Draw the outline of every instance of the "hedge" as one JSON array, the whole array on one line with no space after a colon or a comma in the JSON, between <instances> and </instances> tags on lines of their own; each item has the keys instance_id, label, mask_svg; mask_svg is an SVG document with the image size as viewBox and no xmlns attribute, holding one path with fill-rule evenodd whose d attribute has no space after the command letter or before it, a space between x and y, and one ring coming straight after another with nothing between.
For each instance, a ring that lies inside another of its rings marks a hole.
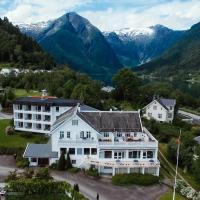
<instances>
[{"instance_id":1,"label":"hedge","mask_svg":"<svg viewBox=\"0 0 200 200\"><path fill-rule=\"evenodd\" d=\"M155 184L159 182L159 177L151 175L152 174L145 174L133 173L131 174L118 174L112 177L112 183L115 185L134 185L132 184L138 185L147 186Z\"/></svg>"},{"instance_id":2,"label":"hedge","mask_svg":"<svg viewBox=\"0 0 200 200\"><path fill-rule=\"evenodd\" d=\"M20 147L8 147L0 146L0 155L14 155L14 154L18 155L22 155L24 151L24 148Z\"/></svg>"}]
</instances>

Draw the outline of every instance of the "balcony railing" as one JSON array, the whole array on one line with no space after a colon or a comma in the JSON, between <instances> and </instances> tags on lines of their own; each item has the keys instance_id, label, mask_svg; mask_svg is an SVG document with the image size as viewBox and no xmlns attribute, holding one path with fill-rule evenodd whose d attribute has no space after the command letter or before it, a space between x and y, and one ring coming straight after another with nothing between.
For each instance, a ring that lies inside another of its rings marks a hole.
<instances>
[{"instance_id":1,"label":"balcony railing","mask_svg":"<svg viewBox=\"0 0 200 200\"><path fill-rule=\"evenodd\" d=\"M91 158L88 156L85 160L86 163L93 165L99 166L114 167L120 168L129 167L160 167L160 163L157 159L157 161L152 160L144 161L138 161L136 162L135 160L131 161L115 160L105 161L107 160L95 159Z\"/></svg>"}]
</instances>

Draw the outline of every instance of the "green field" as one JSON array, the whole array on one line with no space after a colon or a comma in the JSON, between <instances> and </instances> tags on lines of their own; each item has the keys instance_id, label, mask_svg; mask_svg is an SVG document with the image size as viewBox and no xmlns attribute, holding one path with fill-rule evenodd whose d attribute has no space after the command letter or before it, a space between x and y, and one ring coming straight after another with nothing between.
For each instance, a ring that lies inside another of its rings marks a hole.
<instances>
[{"instance_id":1,"label":"green field","mask_svg":"<svg viewBox=\"0 0 200 200\"><path fill-rule=\"evenodd\" d=\"M160 200L172 200L173 195L173 191L171 190L169 191L162 196L161 196ZM175 199L178 200L186 200L186 198L178 194L177 193Z\"/></svg>"},{"instance_id":2,"label":"green field","mask_svg":"<svg viewBox=\"0 0 200 200\"><path fill-rule=\"evenodd\" d=\"M20 147L24 148L25 147L27 143L45 143L47 142L47 138L43 135L35 134L35 135L28 133L23 133L17 132L13 135L6 135L5 130L6 127L9 126L9 120L0 120L0 147L11 147L16 148Z\"/></svg>"},{"instance_id":3,"label":"green field","mask_svg":"<svg viewBox=\"0 0 200 200\"><path fill-rule=\"evenodd\" d=\"M32 90L28 91L28 92L24 89L15 89L15 96L18 97L33 96L41 96L41 92Z\"/></svg>"}]
</instances>

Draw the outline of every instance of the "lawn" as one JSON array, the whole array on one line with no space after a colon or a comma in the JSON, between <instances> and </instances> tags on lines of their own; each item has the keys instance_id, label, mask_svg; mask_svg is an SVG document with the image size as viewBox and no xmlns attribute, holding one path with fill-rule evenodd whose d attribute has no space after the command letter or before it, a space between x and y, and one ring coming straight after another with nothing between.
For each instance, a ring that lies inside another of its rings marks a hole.
<instances>
[{"instance_id":1,"label":"lawn","mask_svg":"<svg viewBox=\"0 0 200 200\"><path fill-rule=\"evenodd\" d=\"M6 127L9 126L9 121L11 120L0 120L0 147L11 147L15 148L20 147L25 148L26 144L29 143L45 143L47 142L47 138L43 135L35 134L36 135L29 133L23 133L17 132L13 135L6 135L5 130Z\"/></svg>"},{"instance_id":2,"label":"lawn","mask_svg":"<svg viewBox=\"0 0 200 200\"><path fill-rule=\"evenodd\" d=\"M18 97L33 96L41 96L41 92L32 90L28 91L28 92L24 89L15 89L15 96Z\"/></svg>"},{"instance_id":3,"label":"lawn","mask_svg":"<svg viewBox=\"0 0 200 200\"><path fill-rule=\"evenodd\" d=\"M169 191L162 196L161 196L160 200L172 200L173 195L173 191L171 190ZM175 200L186 200L186 198L176 193L176 195Z\"/></svg>"}]
</instances>

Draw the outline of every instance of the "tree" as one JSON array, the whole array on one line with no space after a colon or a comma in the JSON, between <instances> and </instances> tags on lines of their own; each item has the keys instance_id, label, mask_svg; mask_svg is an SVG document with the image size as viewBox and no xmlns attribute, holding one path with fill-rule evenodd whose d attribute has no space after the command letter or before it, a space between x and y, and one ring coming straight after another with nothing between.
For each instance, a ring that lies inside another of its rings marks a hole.
<instances>
[{"instance_id":1,"label":"tree","mask_svg":"<svg viewBox=\"0 0 200 200\"><path fill-rule=\"evenodd\" d=\"M67 170L72 168L72 165L69 152L67 154L66 164L66 168Z\"/></svg>"},{"instance_id":2,"label":"tree","mask_svg":"<svg viewBox=\"0 0 200 200\"><path fill-rule=\"evenodd\" d=\"M113 78L114 85L115 89L114 95L117 99L122 100L135 100L138 96L138 88L140 84L140 80L134 73L131 69L127 68L124 68L120 70L119 71Z\"/></svg>"},{"instance_id":3,"label":"tree","mask_svg":"<svg viewBox=\"0 0 200 200\"><path fill-rule=\"evenodd\" d=\"M196 178L199 183L200 181L200 147L199 145L196 149L196 151L194 155L193 164L193 170L192 171Z\"/></svg>"},{"instance_id":4,"label":"tree","mask_svg":"<svg viewBox=\"0 0 200 200\"><path fill-rule=\"evenodd\" d=\"M65 170L66 163L65 156L64 152L62 152L58 162L58 170L63 170L61 171Z\"/></svg>"},{"instance_id":5,"label":"tree","mask_svg":"<svg viewBox=\"0 0 200 200\"><path fill-rule=\"evenodd\" d=\"M74 184L74 190L78 192L79 192L79 185L78 184Z\"/></svg>"}]
</instances>

